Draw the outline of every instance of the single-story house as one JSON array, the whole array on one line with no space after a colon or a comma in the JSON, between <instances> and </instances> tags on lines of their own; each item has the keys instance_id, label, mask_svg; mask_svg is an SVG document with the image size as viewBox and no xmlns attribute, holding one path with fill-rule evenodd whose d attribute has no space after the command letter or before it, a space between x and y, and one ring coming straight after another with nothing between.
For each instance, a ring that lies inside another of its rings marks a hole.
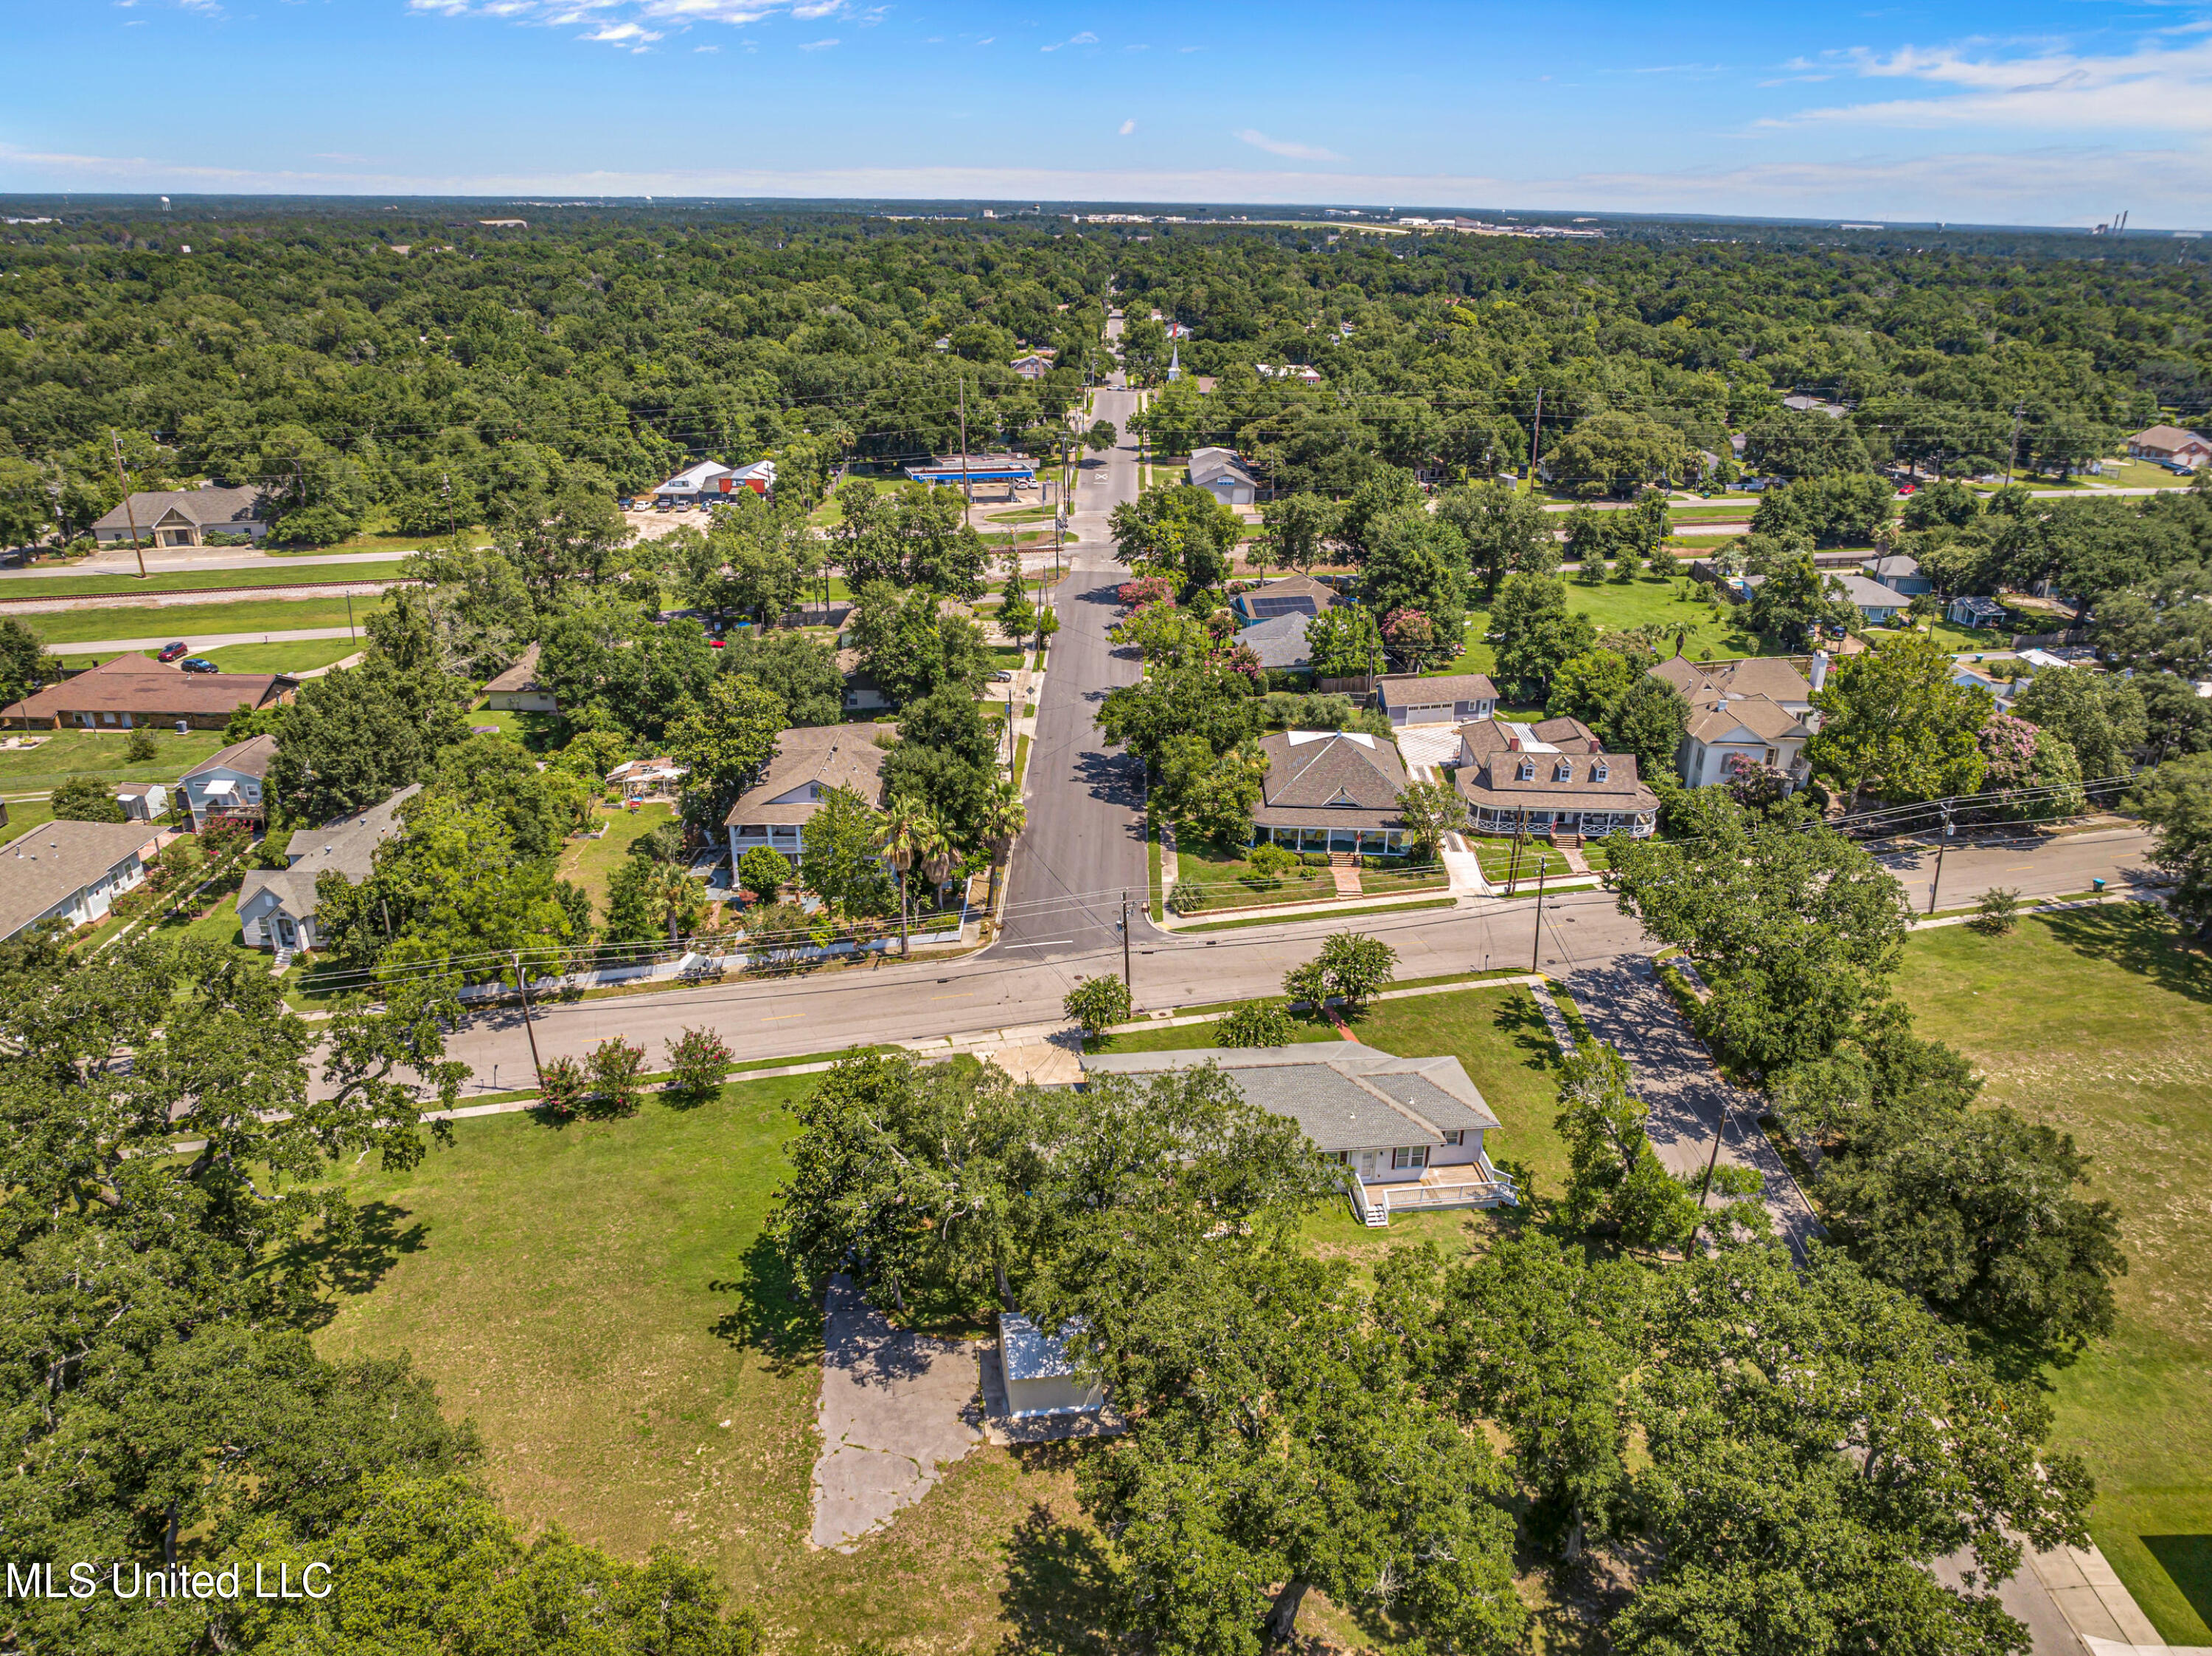
<instances>
[{"instance_id":1,"label":"single-story house","mask_svg":"<svg viewBox=\"0 0 2212 1656\"><path fill-rule=\"evenodd\" d=\"M1237 635L1236 642L1252 649L1264 669L1272 671L1306 674L1311 671L1310 652L1307 641L1307 628L1313 616L1293 611L1249 626Z\"/></svg>"},{"instance_id":2,"label":"single-story house","mask_svg":"<svg viewBox=\"0 0 2212 1656\"><path fill-rule=\"evenodd\" d=\"M1389 718L1393 726L1464 724L1469 720L1488 719L1494 713L1499 698L1495 685L1484 674L1450 675L1385 675L1376 680L1376 707Z\"/></svg>"},{"instance_id":3,"label":"single-story house","mask_svg":"<svg viewBox=\"0 0 2212 1656\"><path fill-rule=\"evenodd\" d=\"M606 774L604 780L607 785L618 786L625 800L641 799L653 795L670 792L689 771L666 755L626 761Z\"/></svg>"},{"instance_id":4,"label":"single-story house","mask_svg":"<svg viewBox=\"0 0 2212 1656\"><path fill-rule=\"evenodd\" d=\"M1249 1102L1295 1121L1316 1148L1346 1169L1347 1192L1364 1221L1384 1224L1391 1212L1415 1208L1514 1204L1517 1198L1510 1181L1498 1174L1487 1158L1485 1136L1500 1124L1456 1057L1401 1058L1362 1043L1333 1042L1280 1047L1086 1054L1082 1060L1086 1075L1150 1076L1215 1064L1226 1073Z\"/></svg>"},{"instance_id":5,"label":"single-story house","mask_svg":"<svg viewBox=\"0 0 2212 1656\"><path fill-rule=\"evenodd\" d=\"M1027 1318L1012 1312L1000 1313L1000 1357L1010 1418L1019 1419L1098 1413L1103 1406L1104 1392L1098 1380L1079 1370L1067 1355L1067 1337L1080 1331L1081 1322L1070 1323L1060 1335L1047 1335Z\"/></svg>"},{"instance_id":6,"label":"single-story house","mask_svg":"<svg viewBox=\"0 0 2212 1656\"><path fill-rule=\"evenodd\" d=\"M1921 573L1918 560L1908 555L1893 554L1869 560L1863 567L1864 573L1875 581L1908 598L1934 590L1934 583Z\"/></svg>"},{"instance_id":7,"label":"single-story house","mask_svg":"<svg viewBox=\"0 0 2212 1656\"><path fill-rule=\"evenodd\" d=\"M1999 712L2008 712L2019 685L2015 682L1998 678L1987 667L1970 663L1954 663L1950 670L1950 682L1956 687L1984 689L1990 694Z\"/></svg>"},{"instance_id":8,"label":"single-story house","mask_svg":"<svg viewBox=\"0 0 2212 1656\"><path fill-rule=\"evenodd\" d=\"M1262 584L1235 595L1230 603L1241 625L1249 625L1294 613L1310 618L1346 601L1334 587L1305 575L1293 575Z\"/></svg>"},{"instance_id":9,"label":"single-story house","mask_svg":"<svg viewBox=\"0 0 2212 1656\"><path fill-rule=\"evenodd\" d=\"M91 525L95 541L101 545L131 543L134 521L140 544L153 547L201 546L209 534L246 536L258 543L269 532L261 492L258 488L235 488L204 483L193 489L135 492Z\"/></svg>"},{"instance_id":10,"label":"single-story house","mask_svg":"<svg viewBox=\"0 0 2212 1656\"><path fill-rule=\"evenodd\" d=\"M179 782L196 833L217 818L237 817L256 824L264 820L264 793L267 773L277 750L276 737L268 733L228 745L187 771Z\"/></svg>"},{"instance_id":11,"label":"single-story house","mask_svg":"<svg viewBox=\"0 0 2212 1656\"><path fill-rule=\"evenodd\" d=\"M542 646L533 641L518 660L486 683L484 692L487 706L494 710L545 713L557 713L557 699L553 691L538 681L538 670Z\"/></svg>"},{"instance_id":12,"label":"single-story house","mask_svg":"<svg viewBox=\"0 0 2212 1656\"><path fill-rule=\"evenodd\" d=\"M1394 743L1363 732L1294 731L1273 732L1260 743L1269 767L1262 786L1262 803L1254 812L1254 843L1271 842L1297 850L1398 854L1407 849L1407 832L1398 801L1410 782Z\"/></svg>"},{"instance_id":13,"label":"single-story house","mask_svg":"<svg viewBox=\"0 0 2212 1656\"><path fill-rule=\"evenodd\" d=\"M1607 754L1589 727L1569 717L1529 724L1487 719L1462 725L1454 783L1476 834L1491 834L1516 832L1595 837L1621 829L1636 838L1649 837L1656 828L1657 795L1639 781L1635 757Z\"/></svg>"},{"instance_id":14,"label":"single-story house","mask_svg":"<svg viewBox=\"0 0 2212 1656\"><path fill-rule=\"evenodd\" d=\"M10 938L44 919L60 919L71 929L99 920L109 913L115 897L141 883L145 875L144 860L154 843L144 822L107 823L57 820L34 827L0 848L0 942Z\"/></svg>"},{"instance_id":15,"label":"single-story house","mask_svg":"<svg viewBox=\"0 0 2212 1656\"><path fill-rule=\"evenodd\" d=\"M877 738L894 736L894 727L872 723L787 729L779 735L777 752L757 782L741 794L725 819L732 866L748 849L765 846L783 853L796 865L804 852L804 826L817 810L823 794L833 787L850 791L872 807L884 804L883 767L887 752Z\"/></svg>"},{"instance_id":16,"label":"single-story house","mask_svg":"<svg viewBox=\"0 0 2212 1656\"><path fill-rule=\"evenodd\" d=\"M1782 403L1784 408L1797 412L1819 412L1838 419L1844 418L1847 411L1843 405L1814 396L1800 393L1794 393L1783 397Z\"/></svg>"},{"instance_id":17,"label":"single-story house","mask_svg":"<svg viewBox=\"0 0 2212 1656\"><path fill-rule=\"evenodd\" d=\"M2179 465L2195 471L2212 459L2212 440L2196 432L2161 423L2134 434L2127 440L2130 456L2166 465Z\"/></svg>"},{"instance_id":18,"label":"single-story house","mask_svg":"<svg viewBox=\"0 0 2212 1656\"><path fill-rule=\"evenodd\" d=\"M1994 629L2003 624L2008 612L1998 600L1990 597L1962 596L1953 598L1947 609L1946 618L1955 625L1975 629Z\"/></svg>"},{"instance_id":19,"label":"single-story house","mask_svg":"<svg viewBox=\"0 0 2212 1656\"><path fill-rule=\"evenodd\" d=\"M287 847L288 867L279 870L250 870L246 874L236 900L243 945L284 951L319 948L317 882L324 873L336 872L356 885L372 873L376 846L402 834L398 806L421 790L417 783L398 792L380 804L315 829L295 829Z\"/></svg>"},{"instance_id":20,"label":"single-story house","mask_svg":"<svg viewBox=\"0 0 2212 1656\"><path fill-rule=\"evenodd\" d=\"M1219 503L1234 506L1252 504L1257 500L1260 484L1235 451L1216 446L1199 446L1192 451L1188 470L1190 483L1208 491Z\"/></svg>"},{"instance_id":21,"label":"single-story house","mask_svg":"<svg viewBox=\"0 0 2212 1656\"><path fill-rule=\"evenodd\" d=\"M1863 574L1853 573L1826 573L1823 589L1840 588L1841 595L1859 609L1864 622L1870 625L1888 625L1907 607L1908 600L1897 591ZM1735 578L1728 584L1747 598L1767 579L1762 575L1751 574Z\"/></svg>"},{"instance_id":22,"label":"single-story house","mask_svg":"<svg viewBox=\"0 0 2212 1656\"><path fill-rule=\"evenodd\" d=\"M131 820L136 822L149 822L166 816L168 810L168 788L161 782L135 782L120 785L116 788L114 796Z\"/></svg>"},{"instance_id":23,"label":"single-story house","mask_svg":"<svg viewBox=\"0 0 2212 1656\"><path fill-rule=\"evenodd\" d=\"M195 729L222 729L241 704L253 709L293 701L299 681L279 674L186 673L142 654L126 653L42 688L0 710L0 722L22 728L121 730L140 725L167 726L181 723Z\"/></svg>"},{"instance_id":24,"label":"single-story house","mask_svg":"<svg viewBox=\"0 0 2212 1656\"><path fill-rule=\"evenodd\" d=\"M1679 655L1650 669L1651 674L1674 686L1690 704L1690 717L1675 758L1676 770L1688 787L1725 782L1738 762L1771 767L1789 777L1793 790L1810 777L1802 750L1818 725L1810 695L1826 678L1829 658L1820 652L1813 658L1811 679L1786 658L1754 658L1695 664Z\"/></svg>"},{"instance_id":25,"label":"single-story house","mask_svg":"<svg viewBox=\"0 0 2212 1656\"><path fill-rule=\"evenodd\" d=\"M1261 379L1288 379L1307 387L1319 386L1324 377L1310 365L1294 365L1278 367L1262 363L1255 363L1255 373Z\"/></svg>"}]
</instances>

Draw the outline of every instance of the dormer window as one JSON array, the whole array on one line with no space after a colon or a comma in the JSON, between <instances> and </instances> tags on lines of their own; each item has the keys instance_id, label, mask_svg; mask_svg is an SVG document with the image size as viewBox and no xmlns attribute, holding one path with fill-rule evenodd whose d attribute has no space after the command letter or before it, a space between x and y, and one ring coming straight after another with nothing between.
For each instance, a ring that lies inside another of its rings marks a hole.
<instances>
[{"instance_id":1,"label":"dormer window","mask_svg":"<svg viewBox=\"0 0 2212 1656\"><path fill-rule=\"evenodd\" d=\"M1522 781L1534 780L1534 768L1533 761L1525 757L1520 761L1517 771L1517 779Z\"/></svg>"},{"instance_id":2,"label":"dormer window","mask_svg":"<svg viewBox=\"0 0 2212 1656\"><path fill-rule=\"evenodd\" d=\"M1571 780L1571 765L1570 761L1563 757L1556 764L1553 779L1556 782L1564 783Z\"/></svg>"},{"instance_id":3,"label":"dormer window","mask_svg":"<svg viewBox=\"0 0 2212 1656\"><path fill-rule=\"evenodd\" d=\"M1600 759L1594 765L1592 772L1592 779L1594 782L1603 784L1609 779L1609 765L1606 760Z\"/></svg>"}]
</instances>

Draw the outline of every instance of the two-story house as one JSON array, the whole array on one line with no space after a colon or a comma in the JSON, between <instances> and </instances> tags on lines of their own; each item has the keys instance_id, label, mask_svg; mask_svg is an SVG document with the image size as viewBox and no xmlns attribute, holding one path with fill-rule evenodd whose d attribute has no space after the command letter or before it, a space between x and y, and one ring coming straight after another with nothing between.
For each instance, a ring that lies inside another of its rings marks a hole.
<instances>
[{"instance_id":1,"label":"two-story house","mask_svg":"<svg viewBox=\"0 0 2212 1656\"><path fill-rule=\"evenodd\" d=\"M264 733L225 747L187 771L179 783L196 833L219 818L236 818L258 828L265 820L266 776L277 750L276 737Z\"/></svg>"},{"instance_id":2,"label":"two-story house","mask_svg":"<svg viewBox=\"0 0 2212 1656\"><path fill-rule=\"evenodd\" d=\"M1658 798L1639 778L1633 755L1607 754L1596 736L1577 719L1561 718L1532 723L1486 719L1462 725L1454 786L1467 807L1474 831L1485 835L1524 832L1540 835L1596 837L1616 831L1647 838L1656 828Z\"/></svg>"},{"instance_id":3,"label":"two-story house","mask_svg":"<svg viewBox=\"0 0 2212 1656\"><path fill-rule=\"evenodd\" d=\"M295 828L287 846L288 867L279 870L251 870L243 879L236 901L243 945L285 952L318 948L322 941L318 931L318 880L331 871L357 885L373 872L375 848L402 833L398 807L421 790L418 783L399 792L377 806L316 828Z\"/></svg>"},{"instance_id":4,"label":"two-story house","mask_svg":"<svg viewBox=\"0 0 2212 1656\"><path fill-rule=\"evenodd\" d=\"M896 735L895 727L870 723L787 729L779 735L777 751L758 781L741 794L725 819L732 866L750 849L764 846L784 854L796 865L803 853L805 826L820 808L823 796L833 788L843 788L872 807L884 804L883 767L888 749L878 742Z\"/></svg>"},{"instance_id":5,"label":"two-story house","mask_svg":"<svg viewBox=\"0 0 2212 1656\"><path fill-rule=\"evenodd\" d=\"M1686 787L1725 783L1744 764L1782 772L1793 791L1810 777L1802 750L1819 725L1810 697L1826 681L1829 659L1825 651L1812 657L1810 678L1785 657L1756 658L1694 663L1679 655L1650 669L1651 674L1674 686L1690 704L1690 717L1676 755L1676 769Z\"/></svg>"}]
</instances>

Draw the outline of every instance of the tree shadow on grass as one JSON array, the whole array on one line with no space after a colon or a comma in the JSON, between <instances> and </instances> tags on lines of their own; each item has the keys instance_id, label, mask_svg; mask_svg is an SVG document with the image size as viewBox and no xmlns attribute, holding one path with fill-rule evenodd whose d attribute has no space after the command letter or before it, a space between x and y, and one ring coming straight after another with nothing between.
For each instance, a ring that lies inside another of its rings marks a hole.
<instances>
[{"instance_id":1,"label":"tree shadow on grass","mask_svg":"<svg viewBox=\"0 0 2212 1656\"><path fill-rule=\"evenodd\" d=\"M356 1208L351 1229L343 1234L321 1231L289 1249L287 1263L308 1265L331 1289L331 1295L319 1301L311 1323L320 1327L335 1317L337 1301L374 1292L401 1256L418 1252L427 1246L428 1227L412 1219L410 1210L384 1200L372 1200Z\"/></svg>"},{"instance_id":2,"label":"tree shadow on grass","mask_svg":"<svg viewBox=\"0 0 2212 1656\"><path fill-rule=\"evenodd\" d=\"M2184 1534L2180 1535L2146 1535L2139 1538L2203 1622L2212 1626L2212 1534Z\"/></svg>"},{"instance_id":3,"label":"tree shadow on grass","mask_svg":"<svg viewBox=\"0 0 2212 1656\"><path fill-rule=\"evenodd\" d=\"M1006 1544L1007 1572L1001 1594L1002 1612L1011 1627L999 1647L999 1656L1103 1656L1112 1646L1101 1629L1107 1625L1110 1577L1104 1545L1091 1527L1063 1516L1047 1502L1036 1502L1017 1524ZM1013 1451L1029 1471L1046 1471L1071 1466L1085 1447L1073 1443L1051 1443Z\"/></svg>"},{"instance_id":4,"label":"tree shadow on grass","mask_svg":"<svg viewBox=\"0 0 2212 1656\"><path fill-rule=\"evenodd\" d=\"M817 1356L822 1338L822 1317L812 1296L793 1272L788 1261L769 1236L757 1235L742 1257L738 1273L734 1278L710 1281L706 1286L715 1295L736 1301L713 1325L714 1334L726 1343L757 1350L769 1360L773 1373L784 1376Z\"/></svg>"},{"instance_id":5,"label":"tree shadow on grass","mask_svg":"<svg viewBox=\"0 0 2212 1656\"><path fill-rule=\"evenodd\" d=\"M2179 924L2163 910L2148 904L2131 902L2049 913L2039 917L2057 941L2081 954L2110 961L2171 992L2200 1002L2212 1001L2212 960L2185 950Z\"/></svg>"}]
</instances>

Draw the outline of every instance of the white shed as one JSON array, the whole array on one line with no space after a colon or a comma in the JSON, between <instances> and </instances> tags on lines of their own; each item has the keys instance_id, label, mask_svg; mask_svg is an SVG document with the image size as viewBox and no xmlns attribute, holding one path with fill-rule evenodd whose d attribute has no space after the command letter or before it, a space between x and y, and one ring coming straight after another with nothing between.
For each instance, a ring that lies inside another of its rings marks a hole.
<instances>
[{"instance_id":1,"label":"white shed","mask_svg":"<svg viewBox=\"0 0 2212 1656\"><path fill-rule=\"evenodd\" d=\"M1028 1319L1014 1313L1000 1313L1000 1356L1010 1418L1018 1419L1053 1416L1097 1413L1103 1406L1103 1390L1096 1379L1079 1374L1066 1354L1066 1335L1047 1335ZM1071 1323L1067 1332L1076 1331L1081 1325Z\"/></svg>"}]
</instances>

